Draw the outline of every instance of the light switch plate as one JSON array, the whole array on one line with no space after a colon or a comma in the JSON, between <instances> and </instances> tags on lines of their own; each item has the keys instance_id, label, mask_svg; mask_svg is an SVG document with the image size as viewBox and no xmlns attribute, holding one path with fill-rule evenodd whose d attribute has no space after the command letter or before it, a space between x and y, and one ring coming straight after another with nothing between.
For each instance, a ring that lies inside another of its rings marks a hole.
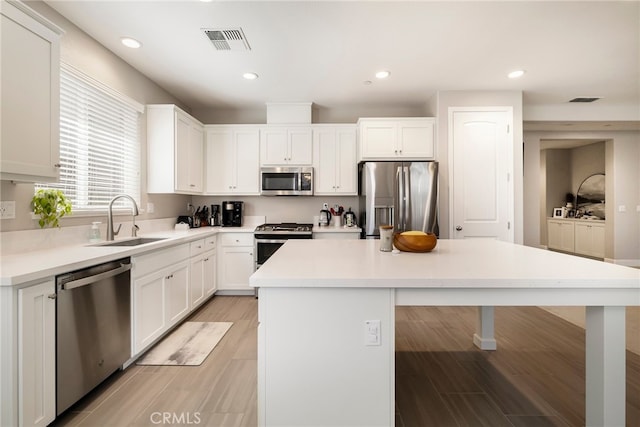
<instances>
[{"instance_id":1,"label":"light switch plate","mask_svg":"<svg viewBox=\"0 0 640 427\"><path fill-rule=\"evenodd\" d=\"M0 219L15 219L15 201L0 201Z\"/></svg>"},{"instance_id":2,"label":"light switch plate","mask_svg":"<svg viewBox=\"0 0 640 427\"><path fill-rule=\"evenodd\" d=\"M364 323L365 328L364 332L365 336L365 346L381 346L381 325L380 320L366 320Z\"/></svg>"}]
</instances>

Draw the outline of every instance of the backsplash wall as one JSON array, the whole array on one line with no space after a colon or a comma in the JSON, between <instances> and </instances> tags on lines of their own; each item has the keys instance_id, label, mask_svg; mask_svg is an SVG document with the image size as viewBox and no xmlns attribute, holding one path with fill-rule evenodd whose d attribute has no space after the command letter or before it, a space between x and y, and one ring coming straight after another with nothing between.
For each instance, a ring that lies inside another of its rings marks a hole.
<instances>
[{"instance_id":1,"label":"backsplash wall","mask_svg":"<svg viewBox=\"0 0 640 427\"><path fill-rule=\"evenodd\" d=\"M193 196L192 201L194 207L215 204L222 204L223 201L244 201L244 215L262 215L266 216L266 222L270 222L274 223L285 222L311 223L322 208L323 203L328 203L331 208L336 204L343 206L346 212L351 207L354 212L358 213L358 196L279 196L274 197L258 196L231 196L227 197L209 196Z\"/></svg>"}]
</instances>

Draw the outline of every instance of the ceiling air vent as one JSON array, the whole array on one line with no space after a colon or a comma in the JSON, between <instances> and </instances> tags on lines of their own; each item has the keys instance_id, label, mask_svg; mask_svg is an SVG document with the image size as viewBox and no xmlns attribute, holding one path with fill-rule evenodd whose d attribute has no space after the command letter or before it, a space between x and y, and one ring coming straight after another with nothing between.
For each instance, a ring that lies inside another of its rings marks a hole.
<instances>
[{"instance_id":1,"label":"ceiling air vent","mask_svg":"<svg viewBox=\"0 0 640 427\"><path fill-rule=\"evenodd\" d=\"M251 49L241 28L227 28L223 29L202 29L207 37L218 51L246 51Z\"/></svg>"},{"instance_id":2,"label":"ceiling air vent","mask_svg":"<svg viewBox=\"0 0 640 427\"><path fill-rule=\"evenodd\" d=\"M580 103L590 103L595 101L601 99L600 97L577 97L575 98L570 100L569 102Z\"/></svg>"}]
</instances>

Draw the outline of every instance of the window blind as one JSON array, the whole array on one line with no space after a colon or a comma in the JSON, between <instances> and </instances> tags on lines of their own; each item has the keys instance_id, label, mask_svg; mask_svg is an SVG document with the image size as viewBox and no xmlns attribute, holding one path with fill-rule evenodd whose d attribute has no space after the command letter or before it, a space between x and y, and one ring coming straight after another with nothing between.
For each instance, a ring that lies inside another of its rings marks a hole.
<instances>
[{"instance_id":1,"label":"window blind","mask_svg":"<svg viewBox=\"0 0 640 427\"><path fill-rule=\"evenodd\" d=\"M60 84L60 171L58 183L36 186L36 188L57 188L62 190L72 203L74 213L91 212L105 212L111 199L117 194L129 194L140 204L140 107L96 83L69 67L63 67L61 71ZM130 201L119 199L114 204L115 208L130 208Z\"/></svg>"}]
</instances>

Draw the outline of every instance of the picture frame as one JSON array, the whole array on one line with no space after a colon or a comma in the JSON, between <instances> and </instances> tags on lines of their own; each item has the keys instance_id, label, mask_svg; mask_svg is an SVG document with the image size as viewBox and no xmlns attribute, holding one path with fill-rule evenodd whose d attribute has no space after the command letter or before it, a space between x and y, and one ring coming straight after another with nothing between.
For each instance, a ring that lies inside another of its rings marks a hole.
<instances>
[{"instance_id":1,"label":"picture frame","mask_svg":"<svg viewBox=\"0 0 640 427\"><path fill-rule=\"evenodd\" d=\"M561 207L556 207L558 208L553 208L553 218L563 218L564 216L564 214L565 208Z\"/></svg>"}]
</instances>

